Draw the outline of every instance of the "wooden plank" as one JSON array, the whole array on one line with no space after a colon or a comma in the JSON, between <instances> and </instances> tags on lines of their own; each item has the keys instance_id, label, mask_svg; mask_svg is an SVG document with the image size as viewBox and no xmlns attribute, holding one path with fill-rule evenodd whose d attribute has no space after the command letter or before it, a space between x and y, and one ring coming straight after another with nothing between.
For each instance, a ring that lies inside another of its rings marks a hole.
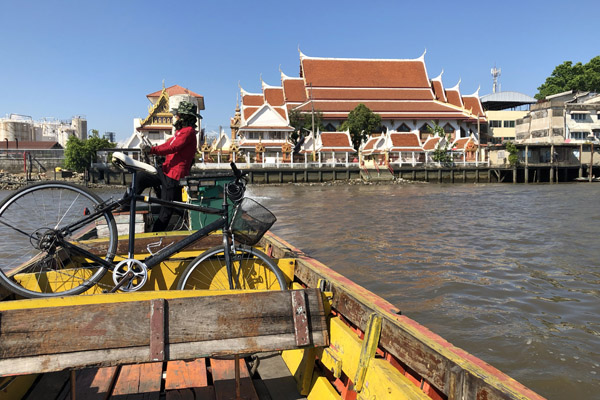
<instances>
[{"instance_id":1,"label":"wooden plank","mask_svg":"<svg viewBox=\"0 0 600 400\"><path fill-rule=\"evenodd\" d=\"M207 382L206 359L201 358L191 361L172 361L167 364L166 380L165 387L166 390L179 389L183 389L207 386Z\"/></svg>"},{"instance_id":2,"label":"wooden plank","mask_svg":"<svg viewBox=\"0 0 600 400\"><path fill-rule=\"evenodd\" d=\"M160 394L162 377L162 363L159 362L155 363L150 363L130 365L126 365L122 366L113 391L112 396L136 394L141 394L147 398L158 399Z\"/></svg>"},{"instance_id":3,"label":"wooden plank","mask_svg":"<svg viewBox=\"0 0 600 400\"><path fill-rule=\"evenodd\" d=\"M131 302L81 305L61 307L8 310L0 312L0 376L51 371L92 366L106 366L126 363L150 361L150 301ZM167 333L165 337L167 360L187 359L208 356L219 356L296 348L291 301L291 291L272 291L221 296L167 299L165 328ZM310 343L316 346L323 346L328 344L327 328L320 291L316 289L305 289L307 310L311 328Z\"/></svg>"},{"instance_id":4,"label":"wooden plank","mask_svg":"<svg viewBox=\"0 0 600 400\"><path fill-rule=\"evenodd\" d=\"M235 360L224 360L210 359L211 368L213 381L213 385L215 389L215 395L217 400L227 400L236 398L235 369ZM243 359L239 359L240 371L240 391L242 399L251 400L258 400L258 396L250 378L247 368Z\"/></svg>"},{"instance_id":5,"label":"wooden plank","mask_svg":"<svg viewBox=\"0 0 600 400\"><path fill-rule=\"evenodd\" d=\"M105 368L90 368L77 371L76 380L75 398L94 400L103 400L109 395L116 378L118 370L118 367L107 367Z\"/></svg>"}]
</instances>

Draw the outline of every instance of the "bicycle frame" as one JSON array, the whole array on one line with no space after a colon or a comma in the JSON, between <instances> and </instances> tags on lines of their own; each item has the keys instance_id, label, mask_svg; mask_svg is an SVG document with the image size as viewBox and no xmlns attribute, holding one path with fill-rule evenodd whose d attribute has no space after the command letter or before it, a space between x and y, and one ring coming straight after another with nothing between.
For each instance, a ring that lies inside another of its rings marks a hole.
<instances>
[{"instance_id":1,"label":"bicycle frame","mask_svg":"<svg viewBox=\"0 0 600 400\"><path fill-rule=\"evenodd\" d=\"M134 194L136 189L135 182L136 173L134 170L132 178L132 183L125 196L102 207L90 213L80 220L62 229L63 234L91 223L102 213L110 212L129 202L130 210L128 249L128 258L132 259L134 255L135 243L135 221L136 205L138 201L150 204L154 203L163 206L220 215L220 218L171 246L162 249L143 260L147 268L151 269L173 255L181 251L196 241L219 229L223 230L223 245L228 249L229 241L229 205L227 201L227 195L225 189L223 195L223 203L220 209L173 201L168 201L153 197ZM72 244L67 241L63 241L63 246L88 258L104 266L109 270L113 270L115 264ZM230 285L232 285L231 262L229 252L225 252L225 258Z\"/></svg>"}]
</instances>

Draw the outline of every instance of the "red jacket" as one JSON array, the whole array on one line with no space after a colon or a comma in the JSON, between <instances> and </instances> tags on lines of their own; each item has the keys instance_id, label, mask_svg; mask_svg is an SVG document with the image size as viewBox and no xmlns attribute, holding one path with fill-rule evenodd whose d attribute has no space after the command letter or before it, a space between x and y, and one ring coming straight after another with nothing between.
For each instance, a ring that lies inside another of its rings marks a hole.
<instances>
[{"instance_id":1,"label":"red jacket","mask_svg":"<svg viewBox=\"0 0 600 400\"><path fill-rule=\"evenodd\" d=\"M167 157L162 166L163 173L172 179L179 180L189 174L196 151L197 142L196 135L196 131L191 127L184 127L176 132L173 138L158 146L152 147L150 153Z\"/></svg>"}]
</instances>

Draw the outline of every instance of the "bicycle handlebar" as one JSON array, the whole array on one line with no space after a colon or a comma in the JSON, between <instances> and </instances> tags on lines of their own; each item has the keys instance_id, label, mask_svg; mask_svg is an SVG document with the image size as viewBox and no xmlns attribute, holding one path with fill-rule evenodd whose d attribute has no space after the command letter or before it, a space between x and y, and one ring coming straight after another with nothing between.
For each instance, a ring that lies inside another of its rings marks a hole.
<instances>
[{"instance_id":1,"label":"bicycle handlebar","mask_svg":"<svg viewBox=\"0 0 600 400\"><path fill-rule=\"evenodd\" d=\"M236 202L240 201L244 196L246 184L244 177L247 174L240 170L239 170L234 162L231 162L230 165L234 175L235 181L227 184L225 188L227 195L231 201Z\"/></svg>"}]
</instances>

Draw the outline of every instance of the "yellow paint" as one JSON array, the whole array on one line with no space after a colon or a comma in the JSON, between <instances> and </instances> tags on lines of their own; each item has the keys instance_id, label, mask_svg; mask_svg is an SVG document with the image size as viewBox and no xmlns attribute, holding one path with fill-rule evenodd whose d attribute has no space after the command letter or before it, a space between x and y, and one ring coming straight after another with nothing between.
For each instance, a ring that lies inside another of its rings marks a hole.
<instances>
[{"instance_id":1,"label":"yellow paint","mask_svg":"<svg viewBox=\"0 0 600 400\"><path fill-rule=\"evenodd\" d=\"M34 299L30 299L0 302L0 311L52 307L82 305L115 303L143 301L161 298L166 299L195 297L206 296L232 296L243 293L255 293L258 291L252 290L234 290L230 291L198 290L189 291L143 291L128 293L113 293L99 294L91 296L69 296Z\"/></svg>"},{"instance_id":2,"label":"yellow paint","mask_svg":"<svg viewBox=\"0 0 600 400\"><path fill-rule=\"evenodd\" d=\"M341 360L337 358L337 353L329 348L323 349L320 359L324 365L330 366L330 370L335 378L339 378L343 375L341 374L342 370L342 364Z\"/></svg>"},{"instance_id":3,"label":"yellow paint","mask_svg":"<svg viewBox=\"0 0 600 400\"><path fill-rule=\"evenodd\" d=\"M305 349L298 349L283 351L282 353L282 357L288 368L296 380L299 393L306 396L310 390L313 378L313 370L314 372L316 349L314 348L307 348Z\"/></svg>"},{"instance_id":4,"label":"yellow paint","mask_svg":"<svg viewBox=\"0 0 600 400\"><path fill-rule=\"evenodd\" d=\"M354 379L355 389L357 392L362 389L363 383L370 361L374 358L379 341L381 330L381 317L375 314L370 314L366 330L364 335L365 339L362 344L358 370Z\"/></svg>"},{"instance_id":5,"label":"yellow paint","mask_svg":"<svg viewBox=\"0 0 600 400\"><path fill-rule=\"evenodd\" d=\"M318 376L315 380L310 392L307 397L307 400L326 400L330 399L334 400L337 399L341 399L341 397L337 391L333 387L325 377Z\"/></svg>"},{"instance_id":6,"label":"yellow paint","mask_svg":"<svg viewBox=\"0 0 600 400\"><path fill-rule=\"evenodd\" d=\"M342 369L347 376L355 378L359 363L361 350L363 341L344 323L338 317L330 319L330 344L329 349L331 357L323 357L322 361L326 368L330 370L338 368L331 360L336 360L340 362Z\"/></svg>"},{"instance_id":7,"label":"yellow paint","mask_svg":"<svg viewBox=\"0 0 600 400\"><path fill-rule=\"evenodd\" d=\"M419 390L419 388L386 361L382 359L372 359L366 373L363 390L358 393L358 399L370 400L377 399L412 400L431 399L426 394Z\"/></svg>"},{"instance_id":8,"label":"yellow paint","mask_svg":"<svg viewBox=\"0 0 600 400\"><path fill-rule=\"evenodd\" d=\"M0 399L20 399L24 397L27 392L34 383L39 375L37 373L32 375L27 375L11 377L6 377L0 378L0 387L3 387L0 391Z\"/></svg>"},{"instance_id":9,"label":"yellow paint","mask_svg":"<svg viewBox=\"0 0 600 400\"><path fill-rule=\"evenodd\" d=\"M277 264L280 270L282 271L289 286L289 283L293 282L295 270L296 260L292 258L283 258L278 260L277 259Z\"/></svg>"}]
</instances>

